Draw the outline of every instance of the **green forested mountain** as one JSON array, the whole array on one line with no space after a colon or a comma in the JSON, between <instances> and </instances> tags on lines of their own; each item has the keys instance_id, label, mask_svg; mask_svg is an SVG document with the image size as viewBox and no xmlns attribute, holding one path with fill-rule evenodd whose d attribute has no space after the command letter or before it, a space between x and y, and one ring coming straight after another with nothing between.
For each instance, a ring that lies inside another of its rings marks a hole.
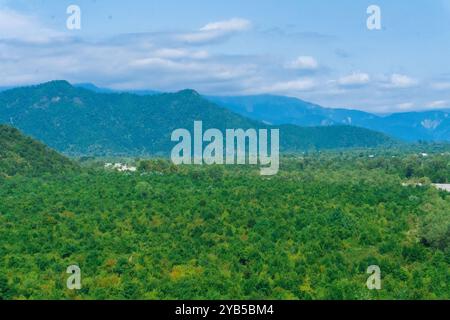
<instances>
[{"instance_id":1,"label":"green forested mountain","mask_svg":"<svg viewBox=\"0 0 450 320\"><path fill-rule=\"evenodd\" d=\"M0 125L0 176L9 176L17 174L34 175L39 175L45 173L54 173L75 168L75 164L68 159L60 155L43 144L21 134L17 129L4 125Z\"/></svg>"},{"instance_id":2,"label":"green forested mountain","mask_svg":"<svg viewBox=\"0 0 450 320\"><path fill-rule=\"evenodd\" d=\"M205 99L193 90L144 96L126 93L100 93L76 87L64 81L55 81L36 86L13 89L0 93L0 123L7 123L44 142L58 151L74 155L161 155L168 154L174 144L170 140L171 131L180 128L192 129L194 120L202 120L205 128L217 128L223 130L227 128L258 128L269 127L262 123L236 114ZM350 126L303 128L291 125L280 127L280 141L282 150L296 151L310 149L323 149L353 147L371 147L393 143L393 140L380 133Z\"/></svg>"}]
</instances>

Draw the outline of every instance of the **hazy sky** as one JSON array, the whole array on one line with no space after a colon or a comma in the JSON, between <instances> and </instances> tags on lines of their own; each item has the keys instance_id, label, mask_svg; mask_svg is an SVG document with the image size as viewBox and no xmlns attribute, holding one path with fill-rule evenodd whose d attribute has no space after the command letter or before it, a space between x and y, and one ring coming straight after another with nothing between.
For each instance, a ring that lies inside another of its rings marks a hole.
<instances>
[{"instance_id":1,"label":"hazy sky","mask_svg":"<svg viewBox=\"0 0 450 320\"><path fill-rule=\"evenodd\" d=\"M233 95L266 93L294 96L330 107L345 107L377 112L391 112L424 109L450 108L450 0L370 0L230 0L226 1L204 0L178 1L120 0L0 0L0 86L8 86L37 83L55 79L65 79L74 83L91 82L99 86L121 89L151 89L169 91L191 88L204 94ZM81 30L70 30L66 27L67 7L73 3L81 8ZM373 4L381 8L381 30L368 30L366 23L368 16L366 9Z\"/></svg>"}]
</instances>

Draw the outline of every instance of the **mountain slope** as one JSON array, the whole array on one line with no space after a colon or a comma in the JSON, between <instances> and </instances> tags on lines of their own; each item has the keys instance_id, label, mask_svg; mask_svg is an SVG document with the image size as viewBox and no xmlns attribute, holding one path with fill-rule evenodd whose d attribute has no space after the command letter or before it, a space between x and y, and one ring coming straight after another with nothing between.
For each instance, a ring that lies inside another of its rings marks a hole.
<instances>
[{"instance_id":1,"label":"mountain slope","mask_svg":"<svg viewBox=\"0 0 450 320\"><path fill-rule=\"evenodd\" d=\"M373 121L363 122L360 125L374 130L378 130L407 141L416 141L420 140L431 141L450 141L450 112L443 110L441 111L433 111L417 112L399 113L373 119Z\"/></svg>"},{"instance_id":2,"label":"mountain slope","mask_svg":"<svg viewBox=\"0 0 450 320\"><path fill-rule=\"evenodd\" d=\"M385 116L381 116L355 110L326 108L299 99L280 96L264 95L257 96L225 97L208 97L208 99L239 114L268 123L277 124L293 124L301 126L325 126L341 124L358 126L382 132L397 138L408 141L426 140L443 141L450 141L450 110L400 113Z\"/></svg>"},{"instance_id":3,"label":"mountain slope","mask_svg":"<svg viewBox=\"0 0 450 320\"><path fill-rule=\"evenodd\" d=\"M54 173L75 168L75 164L68 159L60 155L43 144L21 134L17 129L4 125L0 125L0 176L9 176L17 174L38 175L45 173Z\"/></svg>"},{"instance_id":4,"label":"mountain slope","mask_svg":"<svg viewBox=\"0 0 450 320\"><path fill-rule=\"evenodd\" d=\"M278 125L281 124L293 124L301 126L341 125L352 125L354 120L361 121L374 118L375 116L361 111L340 109L329 109L295 98L270 95L258 95L256 96L226 97L208 97L210 100L239 114L262 121Z\"/></svg>"},{"instance_id":5,"label":"mountain slope","mask_svg":"<svg viewBox=\"0 0 450 320\"><path fill-rule=\"evenodd\" d=\"M61 152L74 155L168 155L174 144L170 139L172 131L179 128L191 129L195 120L202 120L204 128L217 128L223 130L227 128L268 128L262 123L242 116L220 107L205 99L193 90L186 90L178 92L143 96L126 93L99 93L82 88L77 88L64 81L55 81L36 86L19 88L0 93L0 123L8 123L35 137ZM316 149L352 147L372 147L394 142L390 138L377 132L346 126L335 128L322 127L318 128L301 128L293 126L280 126L280 142L283 150L304 150L310 146Z\"/></svg>"}]
</instances>

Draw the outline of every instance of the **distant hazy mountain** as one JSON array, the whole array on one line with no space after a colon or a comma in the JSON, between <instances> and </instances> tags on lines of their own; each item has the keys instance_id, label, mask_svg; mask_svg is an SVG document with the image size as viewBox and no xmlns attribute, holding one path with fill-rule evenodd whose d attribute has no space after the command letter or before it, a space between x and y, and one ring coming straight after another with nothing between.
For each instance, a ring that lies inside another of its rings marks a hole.
<instances>
[{"instance_id":1,"label":"distant hazy mountain","mask_svg":"<svg viewBox=\"0 0 450 320\"><path fill-rule=\"evenodd\" d=\"M55 173L63 170L76 168L76 165L66 158L41 143L23 135L19 130L5 125L0 125L0 176L9 176L17 174L36 175L41 175L45 173Z\"/></svg>"},{"instance_id":2,"label":"distant hazy mountain","mask_svg":"<svg viewBox=\"0 0 450 320\"><path fill-rule=\"evenodd\" d=\"M443 141L450 141L450 111L442 110L444 111L429 111L419 112L399 113L390 115L390 116L377 118L373 121L361 124L361 126L381 131L404 140L415 141L420 140Z\"/></svg>"},{"instance_id":3,"label":"distant hazy mountain","mask_svg":"<svg viewBox=\"0 0 450 320\"><path fill-rule=\"evenodd\" d=\"M13 88L15 87L0 87L0 92L8 90Z\"/></svg>"},{"instance_id":4,"label":"distant hazy mountain","mask_svg":"<svg viewBox=\"0 0 450 320\"><path fill-rule=\"evenodd\" d=\"M400 139L408 141L426 140L443 141L450 141L450 110L398 113L387 116L380 116L365 112L355 110L326 108L299 99L280 96L265 95L257 96L227 97L208 97L211 101L236 113L271 124L293 124L301 126L327 126L341 124L358 126L379 131Z\"/></svg>"},{"instance_id":5,"label":"distant hazy mountain","mask_svg":"<svg viewBox=\"0 0 450 320\"><path fill-rule=\"evenodd\" d=\"M36 86L17 88L0 93L0 123L7 123L40 140L57 150L68 154L85 155L165 155L169 153L174 144L170 139L172 131L179 128L192 129L194 120L202 120L205 128L217 128L223 130L227 128L265 128L269 126L258 121L247 118L220 107L201 96L193 90L185 90L180 92L151 95L139 95L127 93L100 93L87 89L73 86L65 81L55 81ZM282 150L297 151L312 149L323 149L353 147L373 147L393 143L386 135L366 129L347 126L303 128L292 125L280 126L280 141Z\"/></svg>"}]
</instances>

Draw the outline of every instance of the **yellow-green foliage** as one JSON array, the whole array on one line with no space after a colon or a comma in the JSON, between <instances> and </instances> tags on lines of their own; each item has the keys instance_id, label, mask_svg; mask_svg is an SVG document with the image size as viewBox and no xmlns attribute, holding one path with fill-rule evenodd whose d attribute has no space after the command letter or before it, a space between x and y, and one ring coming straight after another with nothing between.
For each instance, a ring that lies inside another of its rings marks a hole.
<instances>
[{"instance_id":1,"label":"yellow-green foliage","mask_svg":"<svg viewBox=\"0 0 450 320\"><path fill-rule=\"evenodd\" d=\"M305 158L282 161L284 167L277 176L266 178L259 176L257 168L240 167L178 167L174 170L160 162L142 164L140 173L127 174L86 169L78 173L68 173L41 178L26 178L21 176L0 180L0 297L8 299L260 299L450 299L448 234L440 229L450 211L449 196L430 187L401 186L405 175L383 165L367 168L368 162ZM82 290L72 292L66 288L66 268L73 264L79 265L82 271ZM379 265L382 272L382 291L368 291L366 268L371 265Z\"/></svg>"}]
</instances>

